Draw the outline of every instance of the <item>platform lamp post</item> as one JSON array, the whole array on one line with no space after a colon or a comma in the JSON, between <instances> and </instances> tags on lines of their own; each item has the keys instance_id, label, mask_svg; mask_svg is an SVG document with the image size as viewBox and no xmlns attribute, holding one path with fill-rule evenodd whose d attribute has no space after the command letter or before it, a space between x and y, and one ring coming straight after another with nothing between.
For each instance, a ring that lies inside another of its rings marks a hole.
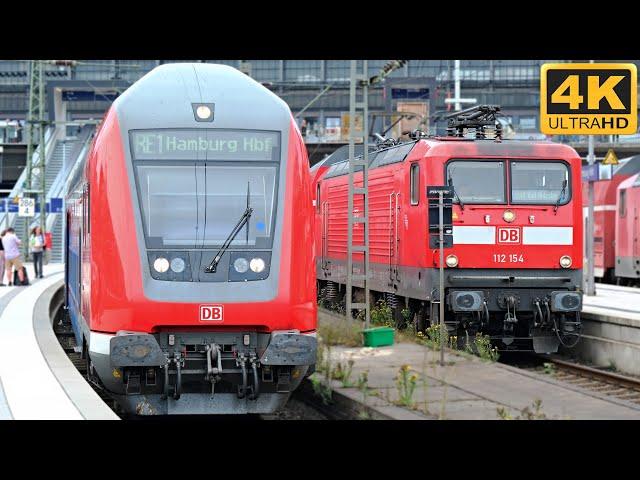
<instances>
[{"instance_id":1,"label":"platform lamp post","mask_svg":"<svg viewBox=\"0 0 640 480\"><path fill-rule=\"evenodd\" d=\"M594 181L590 176L588 183L588 208L587 221L586 250L587 266L588 264L585 294L591 296L596 295L594 272L594 185ZM589 166L595 165L594 142L594 135L588 135L588 150L587 161ZM591 59L589 63L595 63Z\"/></svg>"}]
</instances>

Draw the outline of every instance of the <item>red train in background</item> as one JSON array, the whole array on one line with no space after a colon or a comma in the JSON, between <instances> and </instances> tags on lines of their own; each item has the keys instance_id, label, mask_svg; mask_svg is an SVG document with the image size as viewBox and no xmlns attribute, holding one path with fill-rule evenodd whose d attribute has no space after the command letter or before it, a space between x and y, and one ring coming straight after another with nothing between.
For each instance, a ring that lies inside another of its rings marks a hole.
<instances>
[{"instance_id":1,"label":"red train in background","mask_svg":"<svg viewBox=\"0 0 640 480\"><path fill-rule=\"evenodd\" d=\"M313 211L307 153L303 140L286 103L246 75L228 66L186 63L161 65L137 81L113 103L96 135L89 154L66 187L66 306L77 342L87 363L89 379L108 391L127 412L143 414L269 413L281 408L304 377L313 370L316 359L316 285L313 267Z\"/></svg>"},{"instance_id":2,"label":"red train in background","mask_svg":"<svg viewBox=\"0 0 640 480\"><path fill-rule=\"evenodd\" d=\"M482 106L459 113L451 121L453 135L445 137L428 137L415 133L413 141L401 142L389 140L370 153L369 181L369 247L372 302L383 299L394 311L398 323L401 319L401 310L406 309L419 329L438 322L438 250L429 246L427 185L451 185L456 193L453 209L453 247L445 251L446 324L450 334L457 334L459 340L478 332L487 333L501 350L531 350L548 353L556 351L560 344L572 347L579 339L581 328L583 241L581 159L571 147L551 142L513 141L486 137L483 125L494 125L498 107ZM346 281L348 161L339 161L327 167L320 165L315 169L316 215L316 268L321 298L336 302L344 299ZM354 245L363 243L363 224L355 224ZM363 254L354 254L354 275L362 273ZM476 138L465 138L465 124L476 126ZM354 213L363 210L362 196L355 196ZM361 297L363 283L355 280L355 297ZM355 173L356 187L362 184L362 173Z\"/></svg>"},{"instance_id":3,"label":"red train in background","mask_svg":"<svg viewBox=\"0 0 640 480\"><path fill-rule=\"evenodd\" d=\"M615 275L617 284L632 286L640 286L640 188L640 172L619 183L617 190L615 228Z\"/></svg>"},{"instance_id":4,"label":"red train in background","mask_svg":"<svg viewBox=\"0 0 640 480\"><path fill-rule=\"evenodd\" d=\"M627 271L620 271L616 250L619 246L617 241L618 233L617 221L619 209L617 205L618 189L622 182L640 172L640 155L620 159L620 164L611 166L611 173L609 177L594 182L594 275L597 280L608 283L620 283L620 278L625 278ZM583 216L586 222L588 205L588 190L587 183L583 182Z\"/></svg>"}]
</instances>

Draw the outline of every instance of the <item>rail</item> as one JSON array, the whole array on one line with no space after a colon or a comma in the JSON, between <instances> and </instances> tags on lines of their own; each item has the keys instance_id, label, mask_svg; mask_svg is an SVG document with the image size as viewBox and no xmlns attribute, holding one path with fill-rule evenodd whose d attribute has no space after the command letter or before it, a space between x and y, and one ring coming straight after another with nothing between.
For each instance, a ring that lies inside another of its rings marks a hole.
<instances>
[{"instance_id":1,"label":"rail","mask_svg":"<svg viewBox=\"0 0 640 480\"><path fill-rule=\"evenodd\" d=\"M561 375L556 374L557 379L566 382L620 399L640 404L640 378L631 377L608 371L598 369L584 365L559 359L555 357L546 355L538 355L538 357L554 365Z\"/></svg>"}]
</instances>

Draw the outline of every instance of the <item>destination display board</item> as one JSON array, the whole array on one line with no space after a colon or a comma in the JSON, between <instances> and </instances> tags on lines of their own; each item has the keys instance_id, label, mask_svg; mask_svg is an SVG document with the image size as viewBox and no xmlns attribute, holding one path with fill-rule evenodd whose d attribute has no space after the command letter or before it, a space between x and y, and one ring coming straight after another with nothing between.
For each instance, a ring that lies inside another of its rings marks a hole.
<instances>
[{"instance_id":1,"label":"destination display board","mask_svg":"<svg viewBox=\"0 0 640 480\"><path fill-rule=\"evenodd\" d=\"M135 160L223 160L268 161L277 161L280 148L280 133L267 131L236 130L220 129L159 129L157 130L135 130L131 132L131 149Z\"/></svg>"}]
</instances>

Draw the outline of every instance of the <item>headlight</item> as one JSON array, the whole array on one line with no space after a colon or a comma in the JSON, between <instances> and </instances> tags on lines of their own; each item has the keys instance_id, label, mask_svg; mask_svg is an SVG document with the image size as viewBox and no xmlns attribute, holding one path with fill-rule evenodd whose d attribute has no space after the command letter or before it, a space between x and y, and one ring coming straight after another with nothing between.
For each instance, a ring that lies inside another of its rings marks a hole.
<instances>
[{"instance_id":1,"label":"headlight","mask_svg":"<svg viewBox=\"0 0 640 480\"><path fill-rule=\"evenodd\" d=\"M172 258L170 265L172 271L176 273L180 273L184 271L185 267L185 262L182 258L177 257L173 259Z\"/></svg>"},{"instance_id":2,"label":"headlight","mask_svg":"<svg viewBox=\"0 0 640 480\"><path fill-rule=\"evenodd\" d=\"M560 266L563 268L567 268L571 267L572 263L572 260L570 256L566 255L560 258Z\"/></svg>"},{"instance_id":3,"label":"headlight","mask_svg":"<svg viewBox=\"0 0 640 480\"><path fill-rule=\"evenodd\" d=\"M513 211L509 210L505 210L503 214L503 218L506 222L510 223L514 221L516 217L516 215Z\"/></svg>"},{"instance_id":4,"label":"headlight","mask_svg":"<svg viewBox=\"0 0 640 480\"><path fill-rule=\"evenodd\" d=\"M162 257L160 257L155 259L153 266L156 271L160 273L165 273L169 268L169 262L166 258Z\"/></svg>"},{"instance_id":5,"label":"headlight","mask_svg":"<svg viewBox=\"0 0 640 480\"><path fill-rule=\"evenodd\" d=\"M201 119L208 119L211 115L211 110L208 106L204 105L201 105L197 107L196 111L196 115Z\"/></svg>"},{"instance_id":6,"label":"headlight","mask_svg":"<svg viewBox=\"0 0 640 480\"><path fill-rule=\"evenodd\" d=\"M244 258L240 257L235 260L233 265L235 270L239 273L246 273L249 267L249 262Z\"/></svg>"},{"instance_id":7,"label":"headlight","mask_svg":"<svg viewBox=\"0 0 640 480\"><path fill-rule=\"evenodd\" d=\"M265 263L263 259L261 258L253 258L250 263L250 267L253 272L258 273L264 271L265 267Z\"/></svg>"},{"instance_id":8,"label":"headlight","mask_svg":"<svg viewBox=\"0 0 640 480\"><path fill-rule=\"evenodd\" d=\"M448 267L452 268L457 266L458 264L458 259L456 255L448 255L446 258L445 262Z\"/></svg>"}]
</instances>

